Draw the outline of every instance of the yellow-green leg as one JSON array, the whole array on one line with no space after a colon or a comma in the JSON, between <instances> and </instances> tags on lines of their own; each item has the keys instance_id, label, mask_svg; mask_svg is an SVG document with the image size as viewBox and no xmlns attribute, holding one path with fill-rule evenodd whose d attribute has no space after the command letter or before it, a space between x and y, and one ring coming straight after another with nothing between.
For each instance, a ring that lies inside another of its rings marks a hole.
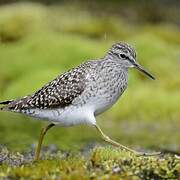
<instances>
[{"instance_id":1,"label":"yellow-green leg","mask_svg":"<svg viewBox=\"0 0 180 180\"><path fill-rule=\"evenodd\" d=\"M142 152L138 152L121 144L111 139L106 135L104 134L100 127L96 124L95 126L98 131L101 135L102 139L108 143L112 144L114 146L119 147L135 154L135 155L144 156L150 156L159 155L160 153L161 152L146 153Z\"/></svg>"},{"instance_id":2,"label":"yellow-green leg","mask_svg":"<svg viewBox=\"0 0 180 180\"><path fill-rule=\"evenodd\" d=\"M39 139L37 148L35 154L35 161L38 161L39 159L41 148L44 137L49 129L53 127L54 126L56 125L52 123L47 126L43 128L42 128Z\"/></svg>"}]
</instances>

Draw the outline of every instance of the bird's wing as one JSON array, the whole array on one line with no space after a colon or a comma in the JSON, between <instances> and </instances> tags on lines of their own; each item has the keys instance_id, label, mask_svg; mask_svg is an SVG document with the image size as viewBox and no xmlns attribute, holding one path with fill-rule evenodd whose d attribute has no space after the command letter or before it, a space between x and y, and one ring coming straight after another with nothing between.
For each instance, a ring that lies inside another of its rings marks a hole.
<instances>
[{"instance_id":1,"label":"bird's wing","mask_svg":"<svg viewBox=\"0 0 180 180\"><path fill-rule=\"evenodd\" d=\"M7 101L7 104L1 109L3 110L7 110L19 112L28 109L32 109L37 108L41 109L62 108L63 108L71 104L74 99L80 95L81 95L85 88L88 80L89 67L89 63L86 63L79 66L78 67L68 71L65 73L60 75L55 79L44 86L39 90L32 95L24 97L20 99L12 101Z\"/></svg>"}]
</instances>

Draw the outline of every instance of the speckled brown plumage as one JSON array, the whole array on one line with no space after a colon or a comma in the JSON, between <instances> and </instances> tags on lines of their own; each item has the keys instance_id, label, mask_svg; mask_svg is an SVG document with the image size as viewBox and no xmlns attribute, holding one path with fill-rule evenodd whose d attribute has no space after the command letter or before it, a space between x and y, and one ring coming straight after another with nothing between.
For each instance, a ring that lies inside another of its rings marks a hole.
<instances>
[{"instance_id":1,"label":"speckled brown plumage","mask_svg":"<svg viewBox=\"0 0 180 180\"><path fill-rule=\"evenodd\" d=\"M6 104L8 105L3 108L6 110L19 111L28 109L33 108L45 109L58 108L63 108L67 106L78 96L83 92L86 84L86 75L89 67L89 63L88 62L86 63L81 65L74 69L70 70L65 73L60 75L55 79L44 86L39 90L32 95L26 96L20 99L3 102L0 104Z\"/></svg>"}]
</instances>

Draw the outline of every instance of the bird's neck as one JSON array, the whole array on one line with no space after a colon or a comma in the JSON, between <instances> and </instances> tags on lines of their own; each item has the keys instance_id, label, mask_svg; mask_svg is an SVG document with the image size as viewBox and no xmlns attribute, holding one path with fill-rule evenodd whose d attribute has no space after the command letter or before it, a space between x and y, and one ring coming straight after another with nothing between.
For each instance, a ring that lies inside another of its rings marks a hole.
<instances>
[{"instance_id":1,"label":"bird's neck","mask_svg":"<svg viewBox=\"0 0 180 180\"><path fill-rule=\"evenodd\" d=\"M125 79L128 80L128 68L126 67L117 60L110 58L104 57L101 61L100 71L105 71L108 75L112 73L112 75L113 77L115 73L116 77L118 77L119 76L121 80L121 75L124 76Z\"/></svg>"}]
</instances>

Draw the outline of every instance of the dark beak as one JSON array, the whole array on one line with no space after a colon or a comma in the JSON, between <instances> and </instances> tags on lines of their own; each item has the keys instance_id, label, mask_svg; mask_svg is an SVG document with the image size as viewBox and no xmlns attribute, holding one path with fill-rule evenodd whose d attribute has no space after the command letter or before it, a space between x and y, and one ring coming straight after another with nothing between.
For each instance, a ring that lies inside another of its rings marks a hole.
<instances>
[{"instance_id":1,"label":"dark beak","mask_svg":"<svg viewBox=\"0 0 180 180\"><path fill-rule=\"evenodd\" d=\"M133 63L134 67L148 76L152 79L155 80L155 77L146 70L139 64L137 63Z\"/></svg>"}]
</instances>

